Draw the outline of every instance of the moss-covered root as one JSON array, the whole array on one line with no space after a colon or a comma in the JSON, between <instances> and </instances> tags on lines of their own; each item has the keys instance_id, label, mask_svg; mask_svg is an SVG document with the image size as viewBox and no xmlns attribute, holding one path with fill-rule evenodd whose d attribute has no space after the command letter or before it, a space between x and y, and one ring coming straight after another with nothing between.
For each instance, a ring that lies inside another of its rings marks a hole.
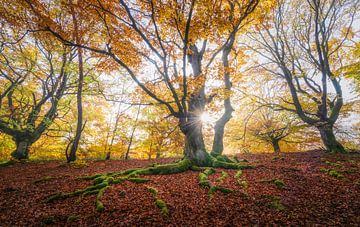
<instances>
[{"instance_id":1,"label":"moss-covered root","mask_svg":"<svg viewBox=\"0 0 360 227\"><path fill-rule=\"evenodd\" d=\"M12 160L8 160L6 161L1 161L0 163L0 167L4 167L12 165L16 163L16 161Z\"/></svg>"},{"instance_id":2,"label":"moss-covered root","mask_svg":"<svg viewBox=\"0 0 360 227\"><path fill-rule=\"evenodd\" d=\"M157 207L161 210L162 215L167 216L169 215L169 211L167 205L163 200L158 198L158 199L155 200L155 203Z\"/></svg>"},{"instance_id":3,"label":"moss-covered root","mask_svg":"<svg viewBox=\"0 0 360 227\"><path fill-rule=\"evenodd\" d=\"M104 207L103 202L102 204L101 200L105 192L105 190L109 187L107 186L105 187L100 189L98 192L96 200L96 211L100 212L104 211L105 208Z\"/></svg>"},{"instance_id":4,"label":"moss-covered root","mask_svg":"<svg viewBox=\"0 0 360 227\"><path fill-rule=\"evenodd\" d=\"M223 172L222 170L221 175L220 177L216 179L216 182L221 183L228 177L228 173L224 171Z\"/></svg>"},{"instance_id":5,"label":"moss-covered root","mask_svg":"<svg viewBox=\"0 0 360 227\"><path fill-rule=\"evenodd\" d=\"M130 177L141 175L162 175L180 173L190 169L192 165L191 161L188 159L184 159L176 163L165 164L163 165L157 165L146 168L136 169L129 171L123 173Z\"/></svg>"},{"instance_id":6,"label":"moss-covered root","mask_svg":"<svg viewBox=\"0 0 360 227\"><path fill-rule=\"evenodd\" d=\"M47 202L53 202L57 200L64 199L72 197L81 195L82 196L89 195L87 194L92 194L92 192L96 192L96 191L108 186L110 184L107 182L103 182L92 186L90 186L86 188L81 190L77 190L73 192L67 193L60 192L49 197L44 201Z\"/></svg>"},{"instance_id":7,"label":"moss-covered root","mask_svg":"<svg viewBox=\"0 0 360 227\"><path fill-rule=\"evenodd\" d=\"M242 180L241 177L243 175L243 171L242 170L238 170L234 176L235 179L238 185L246 189L248 186L248 184L246 180Z\"/></svg>"},{"instance_id":8,"label":"moss-covered root","mask_svg":"<svg viewBox=\"0 0 360 227\"><path fill-rule=\"evenodd\" d=\"M215 192L218 191L223 192L221 193L227 194L233 192L233 190L223 187L219 186L213 186L209 189L208 193L211 198Z\"/></svg>"},{"instance_id":9,"label":"moss-covered root","mask_svg":"<svg viewBox=\"0 0 360 227\"><path fill-rule=\"evenodd\" d=\"M209 180L208 181L208 176L214 174L216 172L215 169L211 168L207 168L202 172L200 173L198 179L199 177L199 185L204 188L210 188L211 186L211 184Z\"/></svg>"},{"instance_id":10,"label":"moss-covered root","mask_svg":"<svg viewBox=\"0 0 360 227\"><path fill-rule=\"evenodd\" d=\"M238 162L240 163L234 162L227 162L220 160L216 158L216 159L213 160L213 167L216 168L233 169L249 169L254 167L247 162Z\"/></svg>"},{"instance_id":11,"label":"moss-covered root","mask_svg":"<svg viewBox=\"0 0 360 227\"><path fill-rule=\"evenodd\" d=\"M161 210L161 214L165 216L168 216L169 214L169 210L165 201L158 197L158 190L156 188L152 187L147 187L147 189L153 196L155 200L155 202L154 202L157 207Z\"/></svg>"},{"instance_id":12,"label":"moss-covered root","mask_svg":"<svg viewBox=\"0 0 360 227\"><path fill-rule=\"evenodd\" d=\"M232 190L224 187L218 186L213 185L208 178L208 177L216 172L215 169L211 168L206 168L204 171L199 174L199 185L204 188L209 188L208 193L210 201L211 201L215 192L219 191L226 194L232 192ZM224 171L222 171L222 175L215 181L221 183L228 175L229 174Z\"/></svg>"},{"instance_id":13,"label":"moss-covered root","mask_svg":"<svg viewBox=\"0 0 360 227\"><path fill-rule=\"evenodd\" d=\"M139 175L162 175L178 173L183 172L190 169L199 171L202 168L195 166L193 166L191 161L185 158L183 159L173 163L159 165L157 164L153 164L148 167L144 168L134 168L121 171L104 173L102 174L97 174L88 176L84 176L77 178L79 179L92 180L99 178L99 179L103 179L107 177L117 177L122 176L131 178L135 177Z\"/></svg>"}]
</instances>

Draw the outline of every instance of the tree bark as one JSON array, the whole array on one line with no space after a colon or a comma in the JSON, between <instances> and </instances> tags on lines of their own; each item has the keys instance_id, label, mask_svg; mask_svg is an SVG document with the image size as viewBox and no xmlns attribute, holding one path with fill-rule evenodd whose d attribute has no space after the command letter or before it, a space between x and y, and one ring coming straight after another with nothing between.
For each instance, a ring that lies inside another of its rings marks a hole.
<instances>
[{"instance_id":1,"label":"tree bark","mask_svg":"<svg viewBox=\"0 0 360 227\"><path fill-rule=\"evenodd\" d=\"M236 35L232 34L229 39L229 43L225 45L223 52L222 58L222 62L224 67L225 72L224 73L224 82L226 91L228 92L224 100L224 108L225 110L223 114L220 119L216 122L214 129L215 132L214 137L212 150L211 154L214 156L220 155L223 153L224 147L223 140L224 136L224 132L225 126L229 121L232 117L232 113L234 110L231 104L230 95L230 93L232 85L230 80L229 63L229 55L231 51L231 49L235 40L235 36Z\"/></svg>"},{"instance_id":2,"label":"tree bark","mask_svg":"<svg viewBox=\"0 0 360 227\"><path fill-rule=\"evenodd\" d=\"M29 150L32 143L27 139L23 139L23 138L21 139L15 139L16 146L16 150L14 150L11 154L12 157L19 160L24 159L28 159L29 155Z\"/></svg>"},{"instance_id":3,"label":"tree bark","mask_svg":"<svg viewBox=\"0 0 360 227\"><path fill-rule=\"evenodd\" d=\"M83 65L83 58L82 56L83 52L82 48L78 47L77 52L78 50L78 61L79 75L77 91L77 125L75 137L71 147L67 162L71 162L76 160L76 152L78 148L80 139L81 138L81 134L83 130L83 118L82 97L82 93L84 80ZM81 41L80 37L78 33L78 22L73 8L71 8L72 13L72 17L74 25L74 34L76 41L77 45L81 43Z\"/></svg>"},{"instance_id":4,"label":"tree bark","mask_svg":"<svg viewBox=\"0 0 360 227\"><path fill-rule=\"evenodd\" d=\"M320 132L321 139L327 151L331 153L346 153L346 151L342 144L337 141L333 131L333 125L326 124L326 125L319 126L318 128Z\"/></svg>"},{"instance_id":5,"label":"tree bark","mask_svg":"<svg viewBox=\"0 0 360 227\"><path fill-rule=\"evenodd\" d=\"M180 127L182 131L185 135L185 143L184 156L190 160L194 163L199 166L210 166L211 164L211 159L210 155L206 152L205 144L203 138L201 123L197 118L191 117L193 118L189 118L189 122L185 125L180 125Z\"/></svg>"},{"instance_id":6,"label":"tree bark","mask_svg":"<svg viewBox=\"0 0 360 227\"><path fill-rule=\"evenodd\" d=\"M83 127L83 118L82 97L83 83L84 79L83 70L82 49L78 48L79 68L79 76L77 94L77 116L77 125L75 137L73 142L71 146L70 152L67 162L71 162L76 160L76 152L78 148L81 135Z\"/></svg>"},{"instance_id":7,"label":"tree bark","mask_svg":"<svg viewBox=\"0 0 360 227\"><path fill-rule=\"evenodd\" d=\"M188 103L188 110L184 116L180 117L180 127L181 131L185 134L185 146L184 153L185 157L192 161L194 163L199 166L211 166L211 157L206 151L205 145L202 132L202 124L200 118L201 115L204 111L206 102L205 91L205 85L201 84L190 96ZM200 52L194 44L190 48L192 52L188 57L192 68L193 74L195 79L200 79L201 73L201 63L204 51L204 45Z\"/></svg>"},{"instance_id":8,"label":"tree bark","mask_svg":"<svg viewBox=\"0 0 360 227\"><path fill-rule=\"evenodd\" d=\"M134 135L137 125L140 112L141 106L139 105L137 112L136 118L134 124L130 138L127 150L125 154L125 160L128 160L129 159L129 155L133 139Z\"/></svg>"},{"instance_id":9,"label":"tree bark","mask_svg":"<svg viewBox=\"0 0 360 227\"><path fill-rule=\"evenodd\" d=\"M278 139L274 139L271 141L274 151L275 155L278 155L280 152L279 140Z\"/></svg>"}]
</instances>

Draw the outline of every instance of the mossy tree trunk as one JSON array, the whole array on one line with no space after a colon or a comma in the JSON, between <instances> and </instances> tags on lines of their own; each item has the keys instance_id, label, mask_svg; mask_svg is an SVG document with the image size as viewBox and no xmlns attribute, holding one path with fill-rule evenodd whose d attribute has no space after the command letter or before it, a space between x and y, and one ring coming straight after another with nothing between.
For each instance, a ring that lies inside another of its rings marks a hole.
<instances>
[{"instance_id":1,"label":"mossy tree trunk","mask_svg":"<svg viewBox=\"0 0 360 227\"><path fill-rule=\"evenodd\" d=\"M333 129L333 125L327 124L325 125L319 126L318 128L320 132L321 139L327 151L333 153L346 153L346 151L342 144L338 142L334 134Z\"/></svg>"},{"instance_id":2,"label":"mossy tree trunk","mask_svg":"<svg viewBox=\"0 0 360 227\"><path fill-rule=\"evenodd\" d=\"M29 151L30 147L32 144L31 140L27 138L16 138L15 140L16 146L16 150L14 150L11 154L12 157L19 160L26 159L28 159L29 155Z\"/></svg>"},{"instance_id":3,"label":"mossy tree trunk","mask_svg":"<svg viewBox=\"0 0 360 227\"><path fill-rule=\"evenodd\" d=\"M190 160L194 163L199 166L210 166L211 164L211 157L206 151L205 145L202 132L201 124L199 125L198 126L199 122L194 122L194 124L186 127L185 136L185 143L184 156Z\"/></svg>"}]
</instances>

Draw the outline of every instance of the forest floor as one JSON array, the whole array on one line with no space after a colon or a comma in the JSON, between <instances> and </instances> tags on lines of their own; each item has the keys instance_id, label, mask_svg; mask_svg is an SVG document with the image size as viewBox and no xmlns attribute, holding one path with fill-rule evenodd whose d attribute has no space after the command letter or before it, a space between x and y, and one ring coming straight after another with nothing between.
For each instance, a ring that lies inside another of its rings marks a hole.
<instances>
[{"instance_id":1,"label":"forest floor","mask_svg":"<svg viewBox=\"0 0 360 227\"><path fill-rule=\"evenodd\" d=\"M247 159L256 168L243 170L243 174L239 179L235 179L236 170L217 170L215 174L209 176L210 182L234 190L227 194L216 192L211 199L207 189L200 187L198 183L199 172L189 171L177 174L157 176L145 176L152 181L140 184L125 181L106 190L102 199L105 209L102 213L95 210L96 195L87 196L77 203L78 196L48 203L44 202L49 196L60 191L69 192L91 185L91 180L77 179L81 176L129 168L146 166L152 163L169 163L175 159L165 159L150 161L141 160L121 161L90 161L85 167L71 166L57 161L17 163L6 167L0 167L0 226L19 226L64 225L75 226L96 225L109 226L118 225L157 226L161 225L210 226L233 226L254 224L303 225L319 224L324 225L360 225L360 153L341 155L330 155L320 151L282 154L282 158L274 159L272 154L245 154L238 157ZM158 195L167 205L169 214L165 216L155 204L154 196L149 192L148 186L158 189ZM215 182L222 175L222 171L228 172L228 177L222 181Z\"/></svg>"}]
</instances>

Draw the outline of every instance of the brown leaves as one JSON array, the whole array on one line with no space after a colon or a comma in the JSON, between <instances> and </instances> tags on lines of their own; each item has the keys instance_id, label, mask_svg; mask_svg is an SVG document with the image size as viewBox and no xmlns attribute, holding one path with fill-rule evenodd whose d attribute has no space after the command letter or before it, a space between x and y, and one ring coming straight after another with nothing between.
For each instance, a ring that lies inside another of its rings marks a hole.
<instances>
[{"instance_id":1,"label":"brown leaves","mask_svg":"<svg viewBox=\"0 0 360 227\"><path fill-rule=\"evenodd\" d=\"M344 156L329 156L321 151L315 151L304 153L290 153L284 154L284 160L272 160L272 154L248 154L240 156L257 165L256 169L244 170L241 179L248 181L248 187L244 188L238 185L234 177L236 171L228 170L229 175L221 185L235 192L226 195L219 193L209 202L207 191L198 186L198 172L189 171L173 175L149 176L150 182L139 185L129 182L109 188L102 199L106 210L100 214L94 210L95 195L84 197L81 203L75 203L77 198L71 198L50 204L43 203L44 198L58 191L68 192L91 185L91 181L75 179L79 176L149 165L149 161L132 160L127 162L123 161L101 161L89 163L89 167L77 169L66 165L60 165L56 162L38 163L20 163L7 167L0 167L1 184L0 189L0 222L4 225L39 225L49 223L60 225L64 225L70 220L73 225L181 225L191 226L196 225L249 225L253 224L302 225L316 224L331 225L356 225L359 221L360 200L359 202L360 188L353 183L360 179L358 162L360 155ZM158 189L158 196L165 201L169 210L169 217L163 216L156 207L152 195L148 191L147 187L152 187ZM345 177L342 181L321 172L319 168L329 168L329 163L338 163L342 166L330 166L339 170ZM271 184L266 184L261 181L275 178L282 179L286 184L286 188L280 189ZM48 176L52 176L52 180L33 183L35 179L44 179ZM220 176L220 170L209 179L214 181ZM171 159L160 159L158 163L171 162ZM356 167L358 171L345 171Z\"/></svg>"}]
</instances>

